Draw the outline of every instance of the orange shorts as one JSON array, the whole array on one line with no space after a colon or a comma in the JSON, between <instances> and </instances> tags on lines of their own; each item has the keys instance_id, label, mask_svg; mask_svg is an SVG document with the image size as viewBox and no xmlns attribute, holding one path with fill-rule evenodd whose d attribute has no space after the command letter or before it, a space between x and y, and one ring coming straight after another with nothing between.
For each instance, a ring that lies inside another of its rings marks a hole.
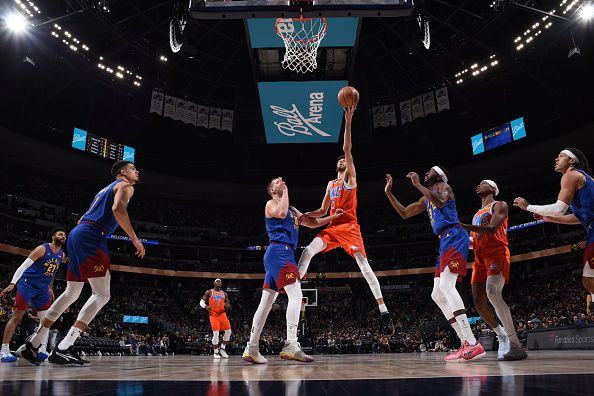
<instances>
[{"instance_id":1,"label":"orange shorts","mask_svg":"<svg viewBox=\"0 0 594 396\"><path fill-rule=\"evenodd\" d=\"M230 323L225 313L224 312L220 314L215 314L211 313L209 317L211 325L212 331L221 331L230 330L231 328Z\"/></svg>"},{"instance_id":2,"label":"orange shorts","mask_svg":"<svg viewBox=\"0 0 594 396\"><path fill-rule=\"evenodd\" d=\"M366 256L365 247L364 246L359 224L355 223L343 223L336 225L331 225L326 228L316 236L320 238L326 243L327 247L321 252L326 252L334 249L340 247L348 254L352 256L356 253L360 252L365 258Z\"/></svg>"},{"instance_id":3,"label":"orange shorts","mask_svg":"<svg viewBox=\"0 0 594 396\"><path fill-rule=\"evenodd\" d=\"M506 284L509 283L510 265L510 252L508 247L502 246L495 247L483 248L474 252L475 259L474 262L471 283L481 283L486 282L488 276L503 274Z\"/></svg>"}]
</instances>

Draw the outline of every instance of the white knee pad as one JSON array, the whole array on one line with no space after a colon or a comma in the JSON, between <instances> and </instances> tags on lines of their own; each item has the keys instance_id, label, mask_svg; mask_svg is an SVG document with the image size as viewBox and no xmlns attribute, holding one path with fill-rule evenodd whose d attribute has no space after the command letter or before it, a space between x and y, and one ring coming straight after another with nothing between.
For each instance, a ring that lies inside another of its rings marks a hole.
<instances>
[{"instance_id":1,"label":"white knee pad","mask_svg":"<svg viewBox=\"0 0 594 396\"><path fill-rule=\"evenodd\" d=\"M92 293L91 297L87 301L79 313L77 320L82 322L88 325L100 310L110 299L110 271L105 276L100 278L93 278L89 279L89 284L91 285Z\"/></svg>"},{"instance_id":2,"label":"white knee pad","mask_svg":"<svg viewBox=\"0 0 594 396\"><path fill-rule=\"evenodd\" d=\"M212 344L214 345L218 345L219 343L219 331L213 331Z\"/></svg>"},{"instance_id":3,"label":"white knee pad","mask_svg":"<svg viewBox=\"0 0 594 396\"><path fill-rule=\"evenodd\" d=\"M444 271L440 274L440 278L439 285L440 290L446 298L451 311L453 312L461 310L465 310L464 304L461 297L456 288L456 284L458 276L459 275L451 272L447 266Z\"/></svg>"},{"instance_id":4,"label":"white knee pad","mask_svg":"<svg viewBox=\"0 0 594 396\"><path fill-rule=\"evenodd\" d=\"M447 299L440 289L440 277L436 277L434 280L434 286L431 295L431 297L438 306L447 320L453 319L453 311L450 310Z\"/></svg>"},{"instance_id":5,"label":"white knee pad","mask_svg":"<svg viewBox=\"0 0 594 396\"><path fill-rule=\"evenodd\" d=\"M52 305L46 312L45 317L54 322L59 319L63 312L75 302L79 297L82 290L84 286L84 282L78 282L68 281L65 291L56 299Z\"/></svg>"},{"instance_id":6,"label":"white knee pad","mask_svg":"<svg viewBox=\"0 0 594 396\"><path fill-rule=\"evenodd\" d=\"M354 254L354 257L359 267L362 274L366 280L376 300L382 298L381 288L377 277L370 266L368 260L359 252Z\"/></svg>"},{"instance_id":7,"label":"white knee pad","mask_svg":"<svg viewBox=\"0 0 594 396\"><path fill-rule=\"evenodd\" d=\"M590 268L590 267L587 261L584 265L583 270L583 277L587 277L592 278L594 277L594 269Z\"/></svg>"},{"instance_id":8,"label":"white knee pad","mask_svg":"<svg viewBox=\"0 0 594 396\"><path fill-rule=\"evenodd\" d=\"M231 334L232 333L231 329L226 329L223 336L223 341L226 342L228 342L230 340Z\"/></svg>"},{"instance_id":9,"label":"white knee pad","mask_svg":"<svg viewBox=\"0 0 594 396\"><path fill-rule=\"evenodd\" d=\"M41 323L46 316L47 312L47 310L43 310L45 311L37 311L37 317L39 318L40 322Z\"/></svg>"}]
</instances>

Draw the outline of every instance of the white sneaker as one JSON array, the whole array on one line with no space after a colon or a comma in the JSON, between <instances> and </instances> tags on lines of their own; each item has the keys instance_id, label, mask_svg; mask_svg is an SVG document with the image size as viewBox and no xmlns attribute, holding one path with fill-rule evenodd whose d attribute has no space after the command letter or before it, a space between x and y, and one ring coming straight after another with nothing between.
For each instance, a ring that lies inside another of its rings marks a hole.
<instances>
[{"instance_id":1,"label":"white sneaker","mask_svg":"<svg viewBox=\"0 0 594 396\"><path fill-rule=\"evenodd\" d=\"M267 359L262 356L259 352L258 345L252 346L248 343L247 343L246 347L242 356L242 359L253 364L264 364L268 363Z\"/></svg>"},{"instance_id":2,"label":"white sneaker","mask_svg":"<svg viewBox=\"0 0 594 396\"><path fill-rule=\"evenodd\" d=\"M221 357L220 352L219 354L219 350L215 350L213 356L214 359L220 359Z\"/></svg>"},{"instance_id":3,"label":"white sneaker","mask_svg":"<svg viewBox=\"0 0 594 396\"><path fill-rule=\"evenodd\" d=\"M17 357L13 356L10 351L6 352L1 352L0 355L0 361L3 363L11 363L16 361L17 359Z\"/></svg>"},{"instance_id":4,"label":"white sneaker","mask_svg":"<svg viewBox=\"0 0 594 396\"><path fill-rule=\"evenodd\" d=\"M219 351L221 357L225 359L228 359L229 357L225 350L221 348Z\"/></svg>"},{"instance_id":5,"label":"white sneaker","mask_svg":"<svg viewBox=\"0 0 594 396\"><path fill-rule=\"evenodd\" d=\"M301 349L299 342L295 341L290 342L286 341L282 350L280 354L281 359L288 360L293 360L308 363L314 362L314 358L304 353Z\"/></svg>"},{"instance_id":6,"label":"white sneaker","mask_svg":"<svg viewBox=\"0 0 594 396\"><path fill-rule=\"evenodd\" d=\"M499 344L498 351L498 360L504 360L504 358L505 354L509 352L511 346L510 343L509 337L508 337L504 335L500 335L502 336L497 336Z\"/></svg>"}]
</instances>

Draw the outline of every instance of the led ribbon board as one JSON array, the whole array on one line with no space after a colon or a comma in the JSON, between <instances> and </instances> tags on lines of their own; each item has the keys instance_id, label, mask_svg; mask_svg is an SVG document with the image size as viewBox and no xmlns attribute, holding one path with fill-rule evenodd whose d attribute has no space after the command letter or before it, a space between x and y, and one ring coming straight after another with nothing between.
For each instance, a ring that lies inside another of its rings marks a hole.
<instances>
[{"instance_id":1,"label":"led ribbon board","mask_svg":"<svg viewBox=\"0 0 594 396\"><path fill-rule=\"evenodd\" d=\"M267 142L268 144L281 143L337 143L340 133L344 111L337 100L337 94L342 87L348 85L348 81L311 81L309 82L262 82L258 83L261 107Z\"/></svg>"}]
</instances>

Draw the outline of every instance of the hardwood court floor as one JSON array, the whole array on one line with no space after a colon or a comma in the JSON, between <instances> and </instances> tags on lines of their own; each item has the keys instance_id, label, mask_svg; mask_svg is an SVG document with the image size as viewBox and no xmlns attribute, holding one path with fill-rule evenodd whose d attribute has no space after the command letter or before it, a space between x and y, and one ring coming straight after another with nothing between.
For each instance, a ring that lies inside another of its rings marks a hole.
<instances>
[{"instance_id":1,"label":"hardwood court floor","mask_svg":"<svg viewBox=\"0 0 594 396\"><path fill-rule=\"evenodd\" d=\"M594 395L594 351L535 351L529 353L529 359L518 362L499 362L492 351L483 360L466 363L447 363L443 361L444 354L433 353L366 355L332 355L316 356L316 362L309 364L282 361L276 356L268 356L269 365L253 365L243 362L238 355L225 360L216 361L207 356L90 357L91 367L61 367L46 363L38 367L22 362L0 365L0 395L27 395L32 394L71 395L132 395L151 394L163 396L176 396L184 394L233 395L284 395L289 396L314 395L455 395L474 396L495 394L526 395Z\"/></svg>"}]
</instances>

